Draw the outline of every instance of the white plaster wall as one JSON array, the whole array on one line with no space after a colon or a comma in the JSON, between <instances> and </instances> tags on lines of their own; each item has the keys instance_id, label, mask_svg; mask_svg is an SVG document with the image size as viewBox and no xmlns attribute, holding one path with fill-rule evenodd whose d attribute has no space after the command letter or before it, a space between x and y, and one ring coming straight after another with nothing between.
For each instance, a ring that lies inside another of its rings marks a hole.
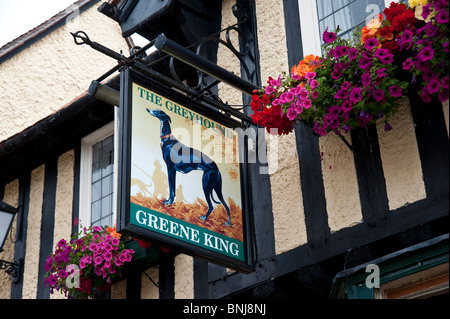
<instances>
[{"instance_id":1,"label":"white plaster wall","mask_svg":"<svg viewBox=\"0 0 450 319\"><path fill-rule=\"evenodd\" d=\"M126 299L126 289L127 281L128 280L124 279L112 285L111 290L111 299Z\"/></svg>"},{"instance_id":2,"label":"white plaster wall","mask_svg":"<svg viewBox=\"0 0 450 319\"><path fill-rule=\"evenodd\" d=\"M194 295L193 258L184 254L180 254L175 257L175 293L175 299L193 299Z\"/></svg>"},{"instance_id":3,"label":"white plaster wall","mask_svg":"<svg viewBox=\"0 0 450 319\"><path fill-rule=\"evenodd\" d=\"M23 288L22 299L35 299L37 292L37 285L39 266L40 243L42 210L45 172L45 165L42 165L31 172L29 207L27 223L26 254L24 262Z\"/></svg>"},{"instance_id":4,"label":"white plaster wall","mask_svg":"<svg viewBox=\"0 0 450 319\"><path fill-rule=\"evenodd\" d=\"M5 241L3 249L4 251L0 253L0 259L7 261L14 262L14 243L16 234L17 216L15 216L13 222L11 226L10 233ZM4 191L3 202L8 204L14 207L18 207L19 187L19 181L16 179L5 186ZM4 271L0 271L0 299L9 299L11 292L11 276Z\"/></svg>"},{"instance_id":5,"label":"white plaster wall","mask_svg":"<svg viewBox=\"0 0 450 319\"><path fill-rule=\"evenodd\" d=\"M269 151L268 157L272 198L272 207L274 219L275 249L277 254L290 250L306 242L306 229L304 219L303 202L300 181L300 170L294 132L280 137L267 135L267 140ZM276 77L283 71L289 72L290 68L288 63L283 5L283 1L279 0L274 1L262 0L256 2L256 9L257 23L262 85L266 85L269 76ZM277 145L278 149L270 149L271 139L278 139L273 145Z\"/></svg>"},{"instance_id":6,"label":"white plaster wall","mask_svg":"<svg viewBox=\"0 0 450 319\"><path fill-rule=\"evenodd\" d=\"M449 101L447 101L443 103L443 110L446 124L447 130L448 135L449 133Z\"/></svg>"},{"instance_id":7,"label":"white plaster wall","mask_svg":"<svg viewBox=\"0 0 450 319\"><path fill-rule=\"evenodd\" d=\"M390 132L384 132L384 121L377 121L377 129L384 174L386 183L386 187L389 203L389 208L393 210L409 203L425 198L426 194L418 148L415 134L413 121L408 100L404 99L399 106L399 110L389 121L393 128Z\"/></svg>"},{"instance_id":8,"label":"white plaster wall","mask_svg":"<svg viewBox=\"0 0 450 319\"><path fill-rule=\"evenodd\" d=\"M72 219L73 196L74 172L74 161L75 157L73 149L65 153L58 158L57 175L57 184L55 200L55 221L53 245L54 246L63 238L69 241L71 237ZM50 299L65 299L65 295L58 292L50 295Z\"/></svg>"},{"instance_id":9,"label":"white plaster wall","mask_svg":"<svg viewBox=\"0 0 450 319\"><path fill-rule=\"evenodd\" d=\"M329 227L331 232L347 227L355 225L362 221L362 215L359 197L356 170L354 162L353 153L338 136L333 133L319 139L319 144L322 160L322 174L323 178ZM351 145L351 138L350 134L345 134L345 138Z\"/></svg>"},{"instance_id":10,"label":"white plaster wall","mask_svg":"<svg viewBox=\"0 0 450 319\"><path fill-rule=\"evenodd\" d=\"M142 286L141 287L141 299L159 299L159 288L154 285L147 276L143 273L141 277ZM145 269L146 274L156 283L160 282L159 281L159 272L158 268L154 267L153 267L146 270Z\"/></svg>"},{"instance_id":11,"label":"white plaster wall","mask_svg":"<svg viewBox=\"0 0 450 319\"><path fill-rule=\"evenodd\" d=\"M100 2L73 19L70 23L64 25L0 65L0 141L22 131L33 124L60 109L87 90L91 82L116 65L116 61L92 49L86 45L79 46L75 44L71 32L82 30L87 33L90 39L106 46L117 52L123 50L126 55L128 51L126 43L122 37L118 23L98 12L97 7L102 3Z\"/></svg>"}]
</instances>

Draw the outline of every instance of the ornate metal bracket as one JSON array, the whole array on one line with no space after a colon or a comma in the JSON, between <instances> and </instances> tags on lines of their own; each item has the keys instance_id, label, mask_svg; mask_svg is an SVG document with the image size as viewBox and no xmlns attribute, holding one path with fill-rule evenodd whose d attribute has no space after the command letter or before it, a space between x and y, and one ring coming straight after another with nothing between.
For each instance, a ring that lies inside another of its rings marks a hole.
<instances>
[{"instance_id":1,"label":"ornate metal bracket","mask_svg":"<svg viewBox=\"0 0 450 319\"><path fill-rule=\"evenodd\" d=\"M0 260L0 268L1 270L5 270L6 273L12 276L12 283L16 283L20 281L20 275L21 263L22 263L20 258L18 261L14 262L7 262L9 261Z\"/></svg>"},{"instance_id":2,"label":"ornate metal bracket","mask_svg":"<svg viewBox=\"0 0 450 319\"><path fill-rule=\"evenodd\" d=\"M228 116L234 116L250 124L252 123L251 118L245 114L236 109L223 102L214 91L213 87L220 82L225 82L239 89L247 95L251 95L253 90L260 88L255 84L255 66L249 66L247 61L255 61L254 50L250 49L246 34L240 27L249 21L244 6L238 3L244 1L238 0L232 9L234 15L238 22L226 28L187 47L180 46L161 35L141 48L132 49L132 54L127 58L121 53L117 53L102 45L90 40L86 33L81 31L72 34L77 45L87 44L94 49L119 61L118 65L99 78L96 82L100 82L113 73L124 67L133 67L144 74L161 82L168 86L180 90L195 99L213 106ZM217 42L231 51L240 62L243 78L235 75L201 56L202 48L209 42ZM186 63L197 69L198 80L195 86L191 87L181 80L175 67L174 58L184 62L188 61L192 63ZM169 66L172 78L155 71L152 67L163 59L170 59ZM152 52L147 57L145 52L150 49L153 53L159 50L169 54L155 60L151 60ZM241 51L232 44L230 32L238 32ZM157 47L156 43L159 38L165 38L170 45ZM206 79L205 74L210 75L218 80ZM221 33L225 33L225 40L220 38Z\"/></svg>"}]
</instances>

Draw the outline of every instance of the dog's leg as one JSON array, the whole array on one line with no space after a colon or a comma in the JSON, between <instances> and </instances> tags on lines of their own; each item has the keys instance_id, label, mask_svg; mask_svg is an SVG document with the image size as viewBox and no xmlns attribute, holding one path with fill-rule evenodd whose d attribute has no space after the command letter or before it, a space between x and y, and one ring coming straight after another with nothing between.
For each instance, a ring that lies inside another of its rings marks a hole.
<instances>
[{"instance_id":1,"label":"dog's leg","mask_svg":"<svg viewBox=\"0 0 450 319\"><path fill-rule=\"evenodd\" d=\"M228 219L228 221L224 224L227 226L231 226L231 223L230 210L223 197L222 190L222 184L221 177L219 174L217 181L214 186L214 189L220 201L224 207L227 213Z\"/></svg>"},{"instance_id":2,"label":"dog's leg","mask_svg":"<svg viewBox=\"0 0 450 319\"><path fill-rule=\"evenodd\" d=\"M206 200L208 205L208 209L207 213L203 216L199 217L204 221L206 221L206 220L214 209L211 199L212 192L213 188L213 184L212 181L214 178L213 174L214 175L215 175L213 171L205 171L202 178L202 185L205 197Z\"/></svg>"},{"instance_id":3,"label":"dog's leg","mask_svg":"<svg viewBox=\"0 0 450 319\"><path fill-rule=\"evenodd\" d=\"M169 190L169 199L165 201L164 200L164 205L169 205L173 203L175 198L176 182L176 171L173 165L167 165L168 178Z\"/></svg>"}]
</instances>

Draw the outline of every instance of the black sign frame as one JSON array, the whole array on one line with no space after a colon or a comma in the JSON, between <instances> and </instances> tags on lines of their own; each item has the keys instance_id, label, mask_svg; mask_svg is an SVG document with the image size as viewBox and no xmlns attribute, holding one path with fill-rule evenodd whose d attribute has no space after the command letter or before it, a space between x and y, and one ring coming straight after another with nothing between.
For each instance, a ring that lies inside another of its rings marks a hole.
<instances>
[{"instance_id":1,"label":"black sign frame","mask_svg":"<svg viewBox=\"0 0 450 319\"><path fill-rule=\"evenodd\" d=\"M248 140L245 134L240 139L239 147L240 161L239 166L240 176L243 241L243 255L240 260L206 248L138 226L131 222L130 194L132 126L132 89L133 83L139 85L184 107L213 120L220 124L232 129L243 128L242 123L205 104L201 103L162 84L128 67L121 71L120 98L120 106L118 114L119 159L118 168L117 220L116 225L119 232L166 247L174 251L197 257L216 264L244 273L250 273L254 271L254 239L251 203L251 196L249 180L248 159ZM160 136L154 137L159 140Z\"/></svg>"}]
</instances>

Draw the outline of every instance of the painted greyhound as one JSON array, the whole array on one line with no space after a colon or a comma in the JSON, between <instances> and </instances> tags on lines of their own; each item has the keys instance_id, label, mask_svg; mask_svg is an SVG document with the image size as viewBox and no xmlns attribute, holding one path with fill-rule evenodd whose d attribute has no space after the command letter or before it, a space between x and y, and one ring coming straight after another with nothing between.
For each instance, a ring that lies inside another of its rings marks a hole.
<instances>
[{"instance_id":1,"label":"painted greyhound","mask_svg":"<svg viewBox=\"0 0 450 319\"><path fill-rule=\"evenodd\" d=\"M231 225L230 211L223 197L222 190L222 178L216 163L207 156L199 151L185 145L178 141L171 133L171 126L170 128L171 119L168 115L159 109L153 110L146 108L147 112L151 115L159 119L161 124L160 131L161 147L163 158L167 166L168 179L169 185L169 199L164 202L165 206L174 203L176 184L176 171L186 174L194 170L203 170L202 185L203 189L208 206L208 210L206 215L199 217L205 221L213 210L213 206L211 200L218 204L222 203L228 215L228 220L225 224L227 227ZM215 191L220 201L218 203L213 197L213 190Z\"/></svg>"}]
</instances>

